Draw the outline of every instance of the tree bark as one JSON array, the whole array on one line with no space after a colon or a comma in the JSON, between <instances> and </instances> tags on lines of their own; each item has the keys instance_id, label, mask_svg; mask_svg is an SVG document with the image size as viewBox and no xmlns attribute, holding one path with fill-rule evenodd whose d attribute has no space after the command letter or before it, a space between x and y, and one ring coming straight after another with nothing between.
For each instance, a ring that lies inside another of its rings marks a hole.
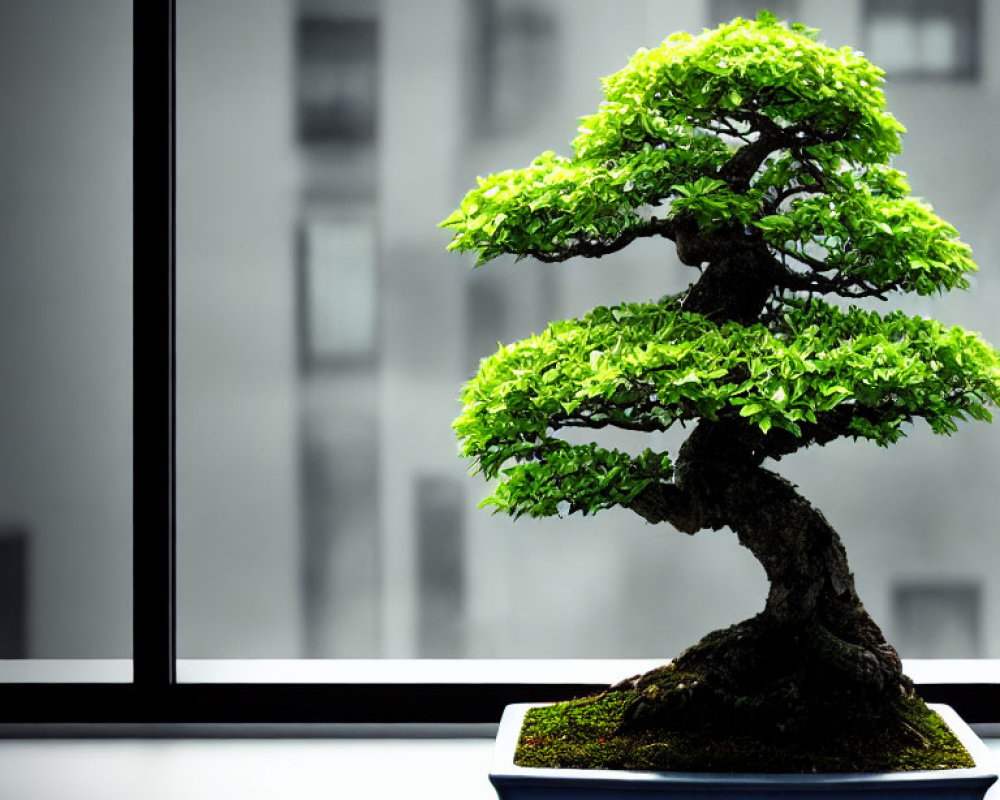
<instances>
[{"instance_id":1,"label":"tree bark","mask_svg":"<svg viewBox=\"0 0 1000 800\"><path fill-rule=\"evenodd\" d=\"M616 687L635 690L637 696L625 714L625 727L732 732L766 731L809 736L903 724L901 702L913 695L913 685L903 673L901 661L859 599L840 537L820 512L799 495L792 483L751 460L729 424L702 420L680 450L671 494L680 497L689 527L729 527L762 565L771 585L763 612L726 630L713 632L679 656L669 668L639 676Z\"/></svg>"},{"instance_id":2,"label":"tree bark","mask_svg":"<svg viewBox=\"0 0 1000 800\"><path fill-rule=\"evenodd\" d=\"M902 724L901 702L913 694L912 684L903 673L900 659L860 601L840 537L822 514L797 492L793 484L761 465L765 455L753 444L757 439L744 420L701 420L678 452L672 485L652 487L635 499L632 509L651 522L667 521L686 533L728 526L763 566L771 587L762 613L726 630L713 632L678 657L669 668L638 676L613 688L635 690L636 697L625 716L625 727L670 727L684 729L760 730L761 726L794 734L836 730L851 731L865 726ZM685 301L685 307L716 320L749 324L757 319L767 296L768 280L749 246L742 259L735 249L708 267Z\"/></svg>"},{"instance_id":3,"label":"tree bark","mask_svg":"<svg viewBox=\"0 0 1000 800\"><path fill-rule=\"evenodd\" d=\"M848 662L854 660L859 677L879 688L888 687L892 692L907 691L910 685L903 677L899 657L865 609L857 593L842 540L823 514L802 497L791 482L757 464L747 448L740 444L737 430L725 423L702 421L679 451L677 487L695 498L698 505L712 509L712 517L724 521L736 534L740 543L760 561L771 584L761 620L771 627L790 629L821 628L841 643L841 656Z\"/></svg>"}]
</instances>

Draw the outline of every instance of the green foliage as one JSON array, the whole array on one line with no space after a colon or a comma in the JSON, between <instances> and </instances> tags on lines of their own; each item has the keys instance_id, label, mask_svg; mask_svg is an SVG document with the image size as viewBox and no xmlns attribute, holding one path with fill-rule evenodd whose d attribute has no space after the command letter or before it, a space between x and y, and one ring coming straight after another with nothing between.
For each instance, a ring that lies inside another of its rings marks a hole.
<instances>
[{"instance_id":1,"label":"green foliage","mask_svg":"<svg viewBox=\"0 0 1000 800\"><path fill-rule=\"evenodd\" d=\"M662 151L649 146L633 153L619 153L614 160L578 162L546 151L524 169L504 171L478 181L478 186L442 224L457 231L448 249L478 252L478 265L507 252L522 255L557 255L561 249L580 241L611 240L623 234L648 230L651 222L633 210L657 203L672 193L671 187L683 174L699 175L676 150ZM704 165L704 171L711 172L729 155L725 145L713 137L698 137L706 152L699 153L694 143L690 150Z\"/></svg>"},{"instance_id":2,"label":"green foliage","mask_svg":"<svg viewBox=\"0 0 1000 800\"><path fill-rule=\"evenodd\" d=\"M595 309L582 318L552 323L541 335L499 349L465 388L455 429L476 469L498 484L486 503L514 515L545 516L627 506L651 483L670 483L674 471L669 455L648 450L637 457L592 445L573 445L558 436L567 427L609 427L652 432L704 418L735 423L758 452L777 457L845 435L889 445L903 435L903 424L922 417L936 433L951 433L962 418L989 419L988 405L1000 400L1000 356L976 335L926 319L837 308L812 295L880 296L892 290L926 294L969 286L965 275L976 269L968 247L928 204L911 197L905 175L889 166L904 129L885 109L881 71L852 48L832 49L818 42L816 31L761 13L755 21L738 19L698 36L677 33L652 50L639 50L624 69L604 79L604 101L596 114L583 118L570 158L546 151L527 167L484 177L442 224L455 232L448 249L476 252L479 264L506 253L552 261L613 253L641 235L684 241L695 262L720 258L765 276L771 294L756 325L719 324L681 307L681 298Z\"/></svg>"},{"instance_id":3,"label":"green foliage","mask_svg":"<svg viewBox=\"0 0 1000 800\"><path fill-rule=\"evenodd\" d=\"M937 217L929 205L905 194L910 190L902 173L882 167L871 167L860 173L839 171L832 165L824 174L826 183L837 186L836 203L828 193L793 198L785 211L755 219L752 223L774 249L808 264L818 272L837 274L857 285L868 284L884 291L895 289L927 295L943 290L969 287L964 274L977 270L968 245L961 241L955 228Z\"/></svg>"},{"instance_id":4,"label":"green foliage","mask_svg":"<svg viewBox=\"0 0 1000 800\"><path fill-rule=\"evenodd\" d=\"M1000 400L1000 356L976 334L931 320L895 312L883 316L851 307L845 311L820 301L788 301L775 320L746 327L732 322L719 326L699 315L681 311L678 298L666 298L658 303L598 307L582 318L554 322L541 334L504 347L485 360L462 394L463 411L454 424L465 454L487 478L500 478L500 484L486 503L513 514L555 515L561 510L590 512L628 502L652 481L669 481L672 475L670 457L648 451L637 458L591 445L572 445L556 436L561 428L610 426L641 431L664 431L677 422L741 418L758 429L764 444L780 430L795 437L801 445L841 435L870 439L884 447L903 436L902 424L922 417L936 433L952 433L961 418L991 419L986 405Z\"/></svg>"},{"instance_id":5,"label":"green foliage","mask_svg":"<svg viewBox=\"0 0 1000 800\"><path fill-rule=\"evenodd\" d=\"M819 132L843 132L837 141L823 146L830 152L853 162L876 163L899 151L902 126L885 111L881 88L883 72L849 47L834 50L817 41L817 31L798 24L789 28L765 11L754 21L738 19L696 36L684 32L676 33L652 50L639 49L624 69L604 79L605 101L597 114L585 118L574 147L577 158L610 158L618 152L640 148L643 143L679 140L694 127L715 135L726 130L719 125L727 119L753 125L760 116L784 128L807 144L813 144L809 137Z\"/></svg>"},{"instance_id":6,"label":"green foliage","mask_svg":"<svg viewBox=\"0 0 1000 800\"><path fill-rule=\"evenodd\" d=\"M975 269L968 248L928 205L909 198L905 175L888 168L889 157L899 151L903 127L885 109L881 70L851 48L832 49L816 41L816 31L795 24L790 29L764 11L755 21L738 19L697 36L678 32L653 50L639 50L624 69L604 79L605 99L597 113L583 118L571 158L545 152L527 167L484 177L442 224L455 232L448 249L477 252L479 265L504 253L558 260L579 254L600 256L639 236L669 235L680 219L706 233L753 225L776 256L788 256L836 277L821 290L853 295L860 288L877 293L896 289L926 294L967 285L963 274ZM742 159L749 159L750 175L743 175Z\"/></svg>"},{"instance_id":7,"label":"green foliage","mask_svg":"<svg viewBox=\"0 0 1000 800\"><path fill-rule=\"evenodd\" d=\"M481 503L480 507L495 506L497 511L504 511L516 517L526 514L535 517L551 516L581 512L586 515L615 506L626 506L652 481L669 479L673 471L668 455L647 450L634 459L620 451L601 448L594 444L572 445L562 441L547 438L531 448L530 455L523 450L520 454L536 460L513 464L500 470L503 479L492 494Z\"/></svg>"}]
</instances>

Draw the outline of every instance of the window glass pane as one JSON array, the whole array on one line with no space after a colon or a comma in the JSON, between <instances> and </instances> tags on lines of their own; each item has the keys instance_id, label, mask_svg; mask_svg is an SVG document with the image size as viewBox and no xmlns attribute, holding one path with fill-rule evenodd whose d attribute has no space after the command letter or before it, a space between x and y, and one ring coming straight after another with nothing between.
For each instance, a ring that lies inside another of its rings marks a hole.
<instances>
[{"instance_id":1,"label":"window glass pane","mask_svg":"<svg viewBox=\"0 0 1000 800\"><path fill-rule=\"evenodd\" d=\"M899 628L897 643L900 649L917 658L975 658L983 654L981 619L982 585L974 581L943 582L939 578L915 584L904 583L894 587L893 614Z\"/></svg>"},{"instance_id":2,"label":"window glass pane","mask_svg":"<svg viewBox=\"0 0 1000 800\"><path fill-rule=\"evenodd\" d=\"M15 0L4 4L0 38L0 92L4 105L0 139L0 352L0 594L0 659L129 659L131 646L131 179L131 4L126 0L97 0L80 5L54 0ZM3 664L0 680L47 680L58 671L63 680L91 680L87 665L62 671L49 660ZM120 665L97 679L128 680Z\"/></svg>"},{"instance_id":3,"label":"window glass pane","mask_svg":"<svg viewBox=\"0 0 1000 800\"><path fill-rule=\"evenodd\" d=\"M954 19L932 17L924 21L918 31L919 41L918 49L924 56L926 61L925 66L929 71L946 74L957 71L962 66L960 46L959 26Z\"/></svg>"},{"instance_id":4,"label":"window glass pane","mask_svg":"<svg viewBox=\"0 0 1000 800\"><path fill-rule=\"evenodd\" d=\"M600 103L600 77L620 68L639 46L653 46L676 29L698 30L726 3L578 0L565 3L303 0L180 0L178 36L179 348L178 383L179 651L183 658L668 658L709 631L757 613L767 592L763 570L728 530L688 537L620 510L582 518L513 521L475 508L488 487L459 461L451 426L461 385L495 346L540 331L549 320L581 315L596 304L649 300L680 291L696 277L665 241L642 240L609 257L550 265L505 257L473 271L471 258L444 252L450 235L437 227L481 174L524 165L547 148L568 155L577 120ZM842 534L865 604L907 655L938 653L960 640L962 655L1000 656L1000 598L987 591L998 558L995 529L1000 426L978 423L949 438L932 436L922 423L896 448L844 441L784 459L773 467L794 481ZM1000 245L991 172L991 104L975 84L960 93L889 83L890 108L911 130L897 164L975 248L982 266L974 292L931 299L893 298L888 306L966 326L1000 343L1000 282L993 267ZM599 441L633 450L677 446L682 438L601 433ZM864 42L864 16L859 5L851 15L836 14L838 45ZM532 80L523 61L552 70L524 92L546 108L523 122L517 88ZM939 637L928 625L975 613L961 637ZM492 15L503 17L490 58L476 52ZM786 3L783 12L804 15L818 3ZM475 119L485 106L503 121Z\"/></svg>"},{"instance_id":5,"label":"window glass pane","mask_svg":"<svg viewBox=\"0 0 1000 800\"><path fill-rule=\"evenodd\" d=\"M980 41L985 41L982 25L982 10L979 0L868 0L864 5L865 27L861 41L869 57L883 68L891 79L942 79L970 81L978 79L980 71Z\"/></svg>"},{"instance_id":6,"label":"window glass pane","mask_svg":"<svg viewBox=\"0 0 1000 800\"><path fill-rule=\"evenodd\" d=\"M889 74L917 70L920 62L920 53L917 43L919 28L917 21L901 15L896 16L886 16L873 20L868 33L869 47L873 58L878 58L878 62Z\"/></svg>"},{"instance_id":7,"label":"window glass pane","mask_svg":"<svg viewBox=\"0 0 1000 800\"><path fill-rule=\"evenodd\" d=\"M471 50L473 58L472 71L476 80L475 90L469 94L469 109L473 114L475 131L487 137L497 134L509 136L514 128L532 127L552 109L548 99L558 82L558 32L551 0L475 0L471 5L475 39Z\"/></svg>"}]
</instances>

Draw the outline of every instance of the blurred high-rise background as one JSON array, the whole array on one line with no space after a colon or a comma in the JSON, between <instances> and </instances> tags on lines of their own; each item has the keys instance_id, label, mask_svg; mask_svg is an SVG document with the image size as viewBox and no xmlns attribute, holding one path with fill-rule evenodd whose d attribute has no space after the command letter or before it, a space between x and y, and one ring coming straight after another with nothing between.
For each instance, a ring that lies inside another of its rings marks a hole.
<instances>
[{"instance_id":1,"label":"blurred high-rise background","mask_svg":"<svg viewBox=\"0 0 1000 800\"><path fill-rule=\"evenodd\" d=\"M568 153L578 117L597 109L601 78L679 28L696 32L737 15L754 16L761 2L709 0L177 0L178 315L178 651L182 658L669 657L711 629L743 619L763 607L764 572L728 531L686 536L619 510L588 518L516 522L475 509L488 488L457 457L451 426L461 385L494 347L601 303L650 299L683 289L696 275L678 263L669 242L640 241L612 257L550 265L504 258L473 271L470 258L444 252L450 235L437 227L479 175L526 164L543 149ZM0 71L5 120L0 138L0 658L124 658L130 650L130 3L125 0L1 0ZM905 657L1000 657L1000 491L1000 426L976 423L945 439L920 424L895 448L843 441L796 455L779 465L843 535L864 601ZM886 69L888 108L909 128L897 166L973 248L981 268L971 292L929 299L891 298L890 305L976 330L1000 345L1000 169L992 132L1000 120L1000 57L984 44L1000 32L1000 5L979 0L771 0L771 11L818 28L828 45L852 44Z\"/></svg>"}]
</instances>

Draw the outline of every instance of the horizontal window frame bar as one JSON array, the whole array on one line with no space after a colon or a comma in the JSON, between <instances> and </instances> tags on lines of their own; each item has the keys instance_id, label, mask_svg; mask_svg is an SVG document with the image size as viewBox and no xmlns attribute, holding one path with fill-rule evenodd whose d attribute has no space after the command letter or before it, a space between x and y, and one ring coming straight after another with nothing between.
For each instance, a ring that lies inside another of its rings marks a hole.
<instances>
[{"instance_id":1,"label":"horizontal window frame bar","mask_svg":"<svg viewBox=\"0 0 1000 800\"><path fill-rule=\"evenodd\" d=\"M239 684L178 684L152 689L132 684L22 684L0 684L0 723L74 723L133 724L149 723L284 724L345 723L356 724L477 724L497 722L506 704L556 701L597 693L607 688L606 684L568 683L467 683ZM918 693L928 702L949 704L970 724L1000 723L1000 682L981 683L917 683Z\"/></svg>"}]
</instances>

